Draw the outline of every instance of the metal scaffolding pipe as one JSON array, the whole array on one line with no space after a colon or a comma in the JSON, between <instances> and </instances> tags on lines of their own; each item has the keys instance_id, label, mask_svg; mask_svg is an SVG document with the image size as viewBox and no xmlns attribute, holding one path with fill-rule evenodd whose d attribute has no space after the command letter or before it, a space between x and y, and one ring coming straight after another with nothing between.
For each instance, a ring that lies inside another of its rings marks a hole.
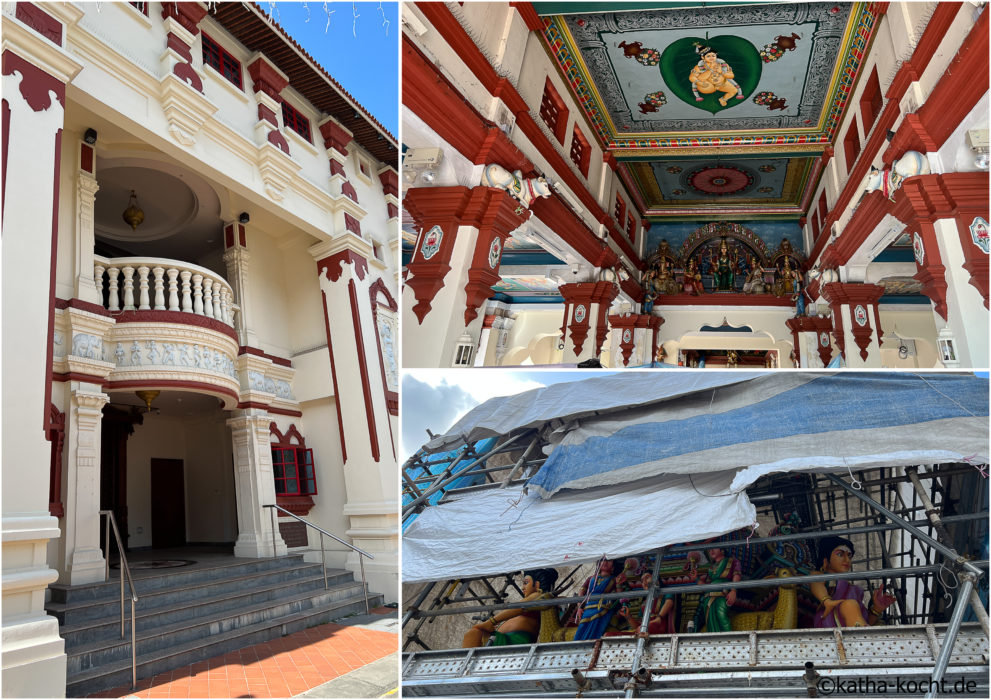
<instances>
[{"instance_id":1,"label":"metal scaffolding pipe","mask_svg":"<svg viewBox=\"0 0 991 700\"><path fill-rule=\"evenodd\" d=\"M730 589L763 588L793 583L800 584L838 580L869 580L936 573L940 568L939 564L922 566L882 569L873 571L821 574L730 582L718 584L698 584L659 587L655 592L660 595L669 593L677 595L687 593L719 591ZM567 605L583 601L586 596L574 596L562 598L546 599L526 602L519 601L488 606L465 607L452 610L420 611L419 616L437 616L486 612L503 609L541 607ZM599 600L617 600L623 598L642 598L647 596L647 591L632 590L623 592L596 595ZM987 559L973 562L976 566L985 567L989 565Z\"/></svg>"},{"instance_id":2,"label":"metal scaffolding pipe","mask_svg":"<svg viewBox=\"0 0 991 700\"><path fill-rule=\"evenodd\" d=\"M626 689L625 694L626 699L635 697L635 679L640 667L647 639L650 616L655 598L660 567L664 549L660 548L656 552L650 588L642 609L642 617L636 646L631 667L631 676L630 683Z\"/></svg>"},{"instance_id":3,"label":"metal scaffolding pipe","mask_svg":"<svg viewBox=\"0 0 991 700\"><path fill-rule=\"evenodd\" d=\"M826 477L863 502L889 518L894 522L963 568L978 575L982 573L979 569L952 548L944 545L890 510L869 496L855 489L840 478L828 473Z\"/></svg>"},{"instance_id":4,"label":"metal scaffolding pipe","mask_svg":"<svg viewBox=\"0 0 991 700\"><path fill-rule=\"evenodd\" d=\"M970 601L971 593L974 589L975 575L969 572L964 572L959 576L963 581L952 614L951 618L945 633L943 644L936 659L931 678L932 682L925 698L936 698L937 690L942 680L948 666L956 638L963 620L963 616Z\"/></svg>"}]
</instances>

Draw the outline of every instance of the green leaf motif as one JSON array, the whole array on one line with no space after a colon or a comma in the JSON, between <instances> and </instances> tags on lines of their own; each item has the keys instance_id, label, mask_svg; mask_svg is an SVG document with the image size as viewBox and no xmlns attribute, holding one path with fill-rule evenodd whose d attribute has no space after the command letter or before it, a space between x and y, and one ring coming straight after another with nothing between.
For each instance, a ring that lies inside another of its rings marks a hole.
<instances>
[{"instance_id":1,"label":"green leaf motif","mask_svg":"<svg viewBox=\"0 0 991 700\"><path fill-rule=\"evenodd\" d=\"M659 64L661 75L670 92L683 101L713 114L741 103L753 93L760 80L763 65L758 50L748 41L739 37L726 35L705 39L698 37L685 37L674 42L664 49ZM726 94L718 90L707 94L700 91L701 102L696 100L689 77L693 69L701 59L696 52L695 43L711 47L721 61L725 61L733 72L735 81L742 90L738 93L744 99L738 99L736 95L728 99L725 107L718 101Z\"/></svg>"}]
</instances>

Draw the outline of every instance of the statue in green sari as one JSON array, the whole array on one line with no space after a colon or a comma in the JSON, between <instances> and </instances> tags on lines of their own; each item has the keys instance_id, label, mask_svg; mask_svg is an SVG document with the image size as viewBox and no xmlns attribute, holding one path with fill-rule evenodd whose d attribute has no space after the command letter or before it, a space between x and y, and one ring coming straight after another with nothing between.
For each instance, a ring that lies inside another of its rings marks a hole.
<instances>
[{"instance_id":1,"label":"statue in green sari","mask_svg":"<svg viewBox=\"0 0 991 700\"><path fill-rule=\"evenodd\" d=\"M720 291L729 291L733 289L734 281L734 262L731 258L725 238L720 245L718 256L716 257L714 279L716 285L716 289Z\"/></svg>"},{"instance_id":2,"label":"statue in green sari","mask_svg":"<svg viewBox=\"0 0 991 700\"><path fill-rule=\"evenodd\" d=\"M714 591L701 596L695 616L695 626L698 631L711 632L732 631L729 608L736 603L736 590L727 589L723 591ZM742 578L741 565L737 559L726 556L722 548L715 547L706 551L710 563L707 582L714 584L737 582Z\"/></svg>"}]
</instances>

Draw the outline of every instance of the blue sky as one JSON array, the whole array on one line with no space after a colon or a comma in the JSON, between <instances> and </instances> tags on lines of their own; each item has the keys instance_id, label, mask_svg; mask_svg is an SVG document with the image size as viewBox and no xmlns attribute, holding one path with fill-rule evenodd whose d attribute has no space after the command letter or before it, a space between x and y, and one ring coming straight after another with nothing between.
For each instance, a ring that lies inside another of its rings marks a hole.
<instances>
[{"instance_id":1,"label":"blue sky","mask_svg":"<svg viewBox=\"0 0 991 700\"><path fill-rule=\"evenodd\" d=\"M398 19L398 2L259 2L260 7L270 14L313 58L396 138L398 129L399 81L398 59L399 39L401 32Z\"/></svg>"}]
</instances>

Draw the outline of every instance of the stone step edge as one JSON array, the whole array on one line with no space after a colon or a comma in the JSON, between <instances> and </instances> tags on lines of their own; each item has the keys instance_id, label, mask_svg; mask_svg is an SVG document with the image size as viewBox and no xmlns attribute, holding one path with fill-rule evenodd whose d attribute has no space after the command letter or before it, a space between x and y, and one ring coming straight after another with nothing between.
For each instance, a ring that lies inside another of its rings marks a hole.
<instances>
[{"instance_id":1,"label":"stone step edge","mask_svg":"<svg viewBox=\"0 0 991 700\"><path fill-rule=\"evenodd\" d=\"M136 640L138 650L140 650L142 640L173 634L188 629L212 624L224 620L267 610L276 607L325 595L341 592L356 586L360 593L360 585L356 582L326 589L322 588L293 596L219 612L207 617L196 618L144 630L137 630ZM80 656L119 646L130 646L130 625L125 627L125 638L92 641L65 651L67 657ZM362 596L352 596L362 601ZM368 596L371 604L372 593ZM350 600L351 596L341 600Z\"/></svg>"},{"instance_id":2,"label":"stone step edge","mask_svg":"<svg viewBox=\"0 0 991 700\"><path fill-rule=\"evenodd\" d=\"M294 562L298 564L304 562L304 554L291 554L284 557L247 558L227 560L193 569L187 569L183 567L178 567L173 570L162 569L162 573L147 577L142 580L150 580L190 574L196 572L204 572L248 566L259 563L271 563L275 562L284 563ZM119 578L105 581L73 585L62 583L54 583L49 585L50 588L58 590L83 590L113 585L119 587Z\"/></svg>"},{"instance_id":3,"label":"stone step edge","mask_svg":"<svg viewBox=\"0 0 991 700\"><path fill-rule=\"evenodd\" d=\"M282 581L247 589L239 588L235 594L220 593L205 597L193 599L185 602L184 608L194 608L212 604L233 598L247 597L259 593L274 591L286 585L287 581ZM108 625L120 625L120 616L116 614L110 622L106 617L77 623L70 625L60 625L59 634L64 638L69 634L74 634ZM136 605L137 620L148 619L166 612L170 612L175 609L176 604L166 605L143 609L140 600ZM295 579L290 583L297 585L323 581L323 577L320 573L303 578ZM129 599L125 598L125 622L129 622ZM335 584L340 586L357 584L352 581Z\"/></svg>"},{"instance_id":4,"label":"stone step edge","mask_svg":"<svg viewBox=\"0 0 991 700\"><path fill-rule=\"evenodd\" d=\"M168 588L158 588L144 592L138 591L139 601L171 593L180 590L193 590L215 585L220 583L246 581L264 576L281 573L291 573L315 567L318 572L321 565L305 562L292 566L245 573L236 577L228 578L220 577L194 583L184 584ZM119 583L115 583L114 589L116 593L113 597L109 597L71 603L60 603L50 602L45 605L46 611L57 613L68 613L99 605L119 604ZM354 573L344 569L328 569L328 576ZM125 585L125 605L129 588ZM153 609L164 606L155 606Z\"/></svg>"},{"instance_id":5,"label":"stone step edge","mask_svg":"<svg viewBox=\"0 0 991 700\"><path fill-rule=\"evenodd\" d=\"M157 652L138 657L137 662L138 671L144 665L172 656L183 654L233 638L250 635L254 633L304 620L322 613L356 604L363 604L363 597L352 597L302 612L294 613L219 634L184 643L171 648L165 653ZM67 678L67 687L72 684L84 682L131 669L130 659L122 661L108 663L96 668L91 668ZM369 607L374 608L381 602L382 594L369 594ZM346 616L334 619L342 619Z\"/></svg>"}]
</instances>

